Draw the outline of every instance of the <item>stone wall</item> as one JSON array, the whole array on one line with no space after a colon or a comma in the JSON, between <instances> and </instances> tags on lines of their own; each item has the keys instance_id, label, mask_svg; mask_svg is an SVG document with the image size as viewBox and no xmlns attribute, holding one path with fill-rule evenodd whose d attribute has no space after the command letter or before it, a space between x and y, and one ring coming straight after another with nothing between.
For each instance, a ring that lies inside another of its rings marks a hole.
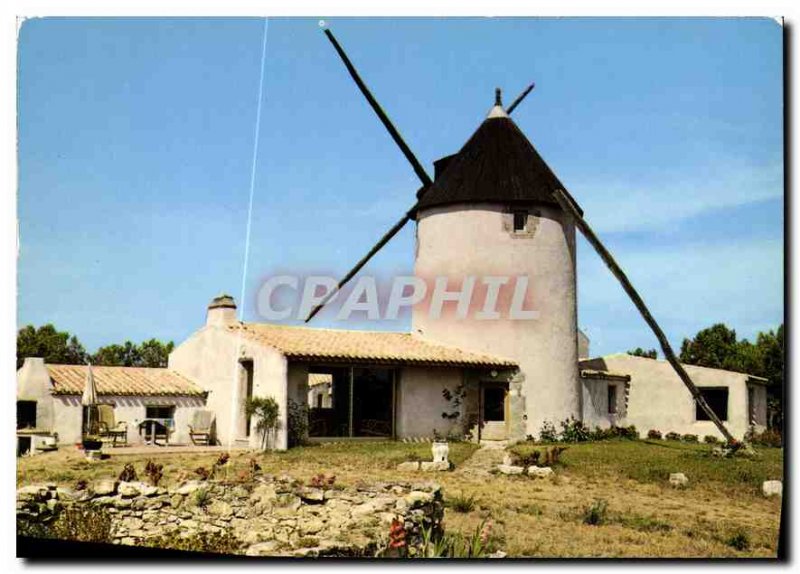
<instances>
[{"instance_id":1,"label":"stone wall","mask_svg":"<svg viewBox=\"0 0 800 574\"><path fill-rule=\"evenodd\" d=\"M444 507L440 487L434 483L382 483L348 488L303 486L288 476L276 477L264 476L247 483L235 484L216 481L192 481L167 489L139 482L102 481L85 490L76 491L51 484L24 486L17 491L17 521L48 522L69 506L93 505L105 509L111 516L111 537L114 544L140 545L149 538L166 537L191 537L202 532L230 532L242 545L242 553L253 556L372 556L387 544L391 523L396 519L403 525L409 549L419 547L423 527L440 533Z\"/></svg>"}]
</instances>

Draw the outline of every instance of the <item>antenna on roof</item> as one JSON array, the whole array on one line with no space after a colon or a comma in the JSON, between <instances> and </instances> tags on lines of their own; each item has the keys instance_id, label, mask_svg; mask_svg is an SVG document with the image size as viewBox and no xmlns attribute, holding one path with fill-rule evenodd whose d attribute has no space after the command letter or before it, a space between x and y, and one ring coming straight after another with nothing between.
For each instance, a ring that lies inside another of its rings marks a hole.
<instances>
[{"instance_id":1,"label":"antenna on roof","mask_svg":"<svg viewBox=\"0 0 800 574\"><path fill-rule=\"evenodd\" d=\"M497 87L496 89L495 87L495 105L497 106L501 106L502 108L502 95L501 88Z\"/></svg>"}]
</instances>

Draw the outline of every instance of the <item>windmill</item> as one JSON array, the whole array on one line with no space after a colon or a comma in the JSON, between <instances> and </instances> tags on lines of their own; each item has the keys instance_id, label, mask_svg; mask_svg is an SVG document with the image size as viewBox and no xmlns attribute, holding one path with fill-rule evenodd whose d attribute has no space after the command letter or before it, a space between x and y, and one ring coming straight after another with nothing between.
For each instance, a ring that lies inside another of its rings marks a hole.
<instances>
[{"instance_id":1,"label":"windmill","mask_svg":"<svg viewBox=\"0 0 800 574\"><path fill-rule=\"evenodd\" d=\"M503 108L500 89L495 91L495 104L487 119L503 119L493 124L513 138L522 137L532 153L524 157L531 161L523 165L518 163L514 166L525 171L532 171L537 179L546 183L537 190L536 201L556 205L565 213L592 246L621 285L658 340L665 357L689 391L696 403L717 427L734 451L739 444L710 407L677 358L666 336L619 265L583 217L583 211L512 121L509 116L531 91L535 84L530 84L514 101L508 108ZM324 32L344 64L350 75L421 181L422 186L417 193L417 202L407 210L404 214L354 266L310 313L305 321L309 322L358 271L411 220L415 219L419 207L432 204L428 194L434 183L362 79L330 29L324 27ZM463 158L465 154L475 155L493 147L490 143L482 149L479 140L483 131L490 131L482 126L458 154L441 159L443 172L448 173L447 164L464 163ZM472 183L462 175L470 170L461 169L462 180L450 183L450 189L460 186L468 188ZM503 150L494 149L495 158L503 157ZM507 199L515 199L513 190L506 190ZM469 195L469 190L460 189L456 194ZM515 148L511 147L507 149L513 154Z\"/></svg>"}]
</instances>

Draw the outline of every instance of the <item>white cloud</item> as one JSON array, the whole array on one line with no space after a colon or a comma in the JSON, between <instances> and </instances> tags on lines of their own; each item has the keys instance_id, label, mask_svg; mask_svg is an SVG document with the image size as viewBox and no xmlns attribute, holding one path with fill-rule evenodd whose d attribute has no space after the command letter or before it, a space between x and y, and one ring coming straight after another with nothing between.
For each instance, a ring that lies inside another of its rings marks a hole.
<instances>
[{"instance_id":1,"label":"white cloud","mask_svg":"<svg viewBox=\"0 0 800 574\"><path fill-rule=\"evenodd\" d=\"M749 166L731 162L714 162L679 179L674 176L664 176L664 183L654 184L645 182L639 185L631 181L588 181L584 183L577 182L569 187L582 204L588 222L597 232L623 232L646 228L665 228L685 219L721 208L738 206L783 196L783 164L779 163L763 166Z\"/></svg>"},{"instance_id":2,"label":"white cloud","mask_svg":"<svg viewBox=\"0 0 800 574\"><path fill-rule=\"evenodd\" d=\"M673 343L677 345L684 336L692 336L698 329L722 322L736 329L740 336L752 337L756 331L775 327L781 322L783 313L783 245L780 239L750 241L743 239L734 242L691 244L652 249L642 246L616 248L610 245L615 257ZM579 265L579 324L586 329L592 341L593 352L616 352L654 342L654 338L617 281L585 242L581 242Z\"/></svg>"}]
</instances>

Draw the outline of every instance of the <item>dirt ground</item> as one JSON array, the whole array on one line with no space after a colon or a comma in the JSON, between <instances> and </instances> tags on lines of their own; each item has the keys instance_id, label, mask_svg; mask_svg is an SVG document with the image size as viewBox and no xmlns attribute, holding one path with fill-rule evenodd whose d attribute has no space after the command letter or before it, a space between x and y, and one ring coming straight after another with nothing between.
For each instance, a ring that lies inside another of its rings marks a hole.
<instances>
[{"instance_id":1,"label":"dirt ground","mask_svg":"<svg viewBox=\"0 0 800 574\"><path fill-rule=\"evenodd\" d=\"M319 474L335 475L338 484L355 484L361 481L415 481L433 479L443 485L446 503L445 528L469 534L489 521L498 547L512 557L775 557L780 519L780 499L765 499L757 488L763 478L782 479L782 453L780 449L760 449L758 460L724 461L711 457L707 445L664 445L638 441L611 441L571 446L549 479L499 475L490 472L505 454L499 449L482 449L470 444L451 444L451 457L456 469L433 474L395 471L395 465L406 460L430 459L430 445L394 443L334 444L293 449L285 453L232 453L230 462L220 470L218 477L236 481L251 459L256 459L264 472L289 475L307 481ZM164 483L174 483L196 477L196 467L210 468L220 453L161 453L125 455L123 449L111 450L111 458L95 463L86 462L79 451L67 448L52 453L18 459L17 484L52 482L71 487L78 481L117 477L125 463L133 463L140 475L148 458L164 465ZM690 480L688 488L676 489L668 484L668 472L685 472ZM594 522L587 517L592 506L606 508L596 514Z\"/></svg>"}]
</instances>

